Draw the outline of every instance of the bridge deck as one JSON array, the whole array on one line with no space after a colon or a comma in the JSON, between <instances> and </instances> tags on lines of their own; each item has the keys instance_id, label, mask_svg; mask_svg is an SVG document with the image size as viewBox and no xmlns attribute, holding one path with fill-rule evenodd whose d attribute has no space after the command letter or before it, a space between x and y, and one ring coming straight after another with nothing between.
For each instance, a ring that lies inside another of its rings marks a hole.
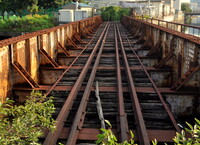
<instances>
[{"instance_id":1,"label":"bridge deck","mask_svg":"<svg viewBox=\"0 0 200 145\"><path fill-rule=\"evenodd\" d=\"M48 96L54 96L56 111L53 116L56 120L57 131L51 132L45 132L45 136L40 140L42 144L51 145L61 143L70 145L74 144L85 143L95 144L96 135L100 133L100 128L104 126L102 118L109 120L112 124L112 128L118 139L121 142L128 139L130 135L128 130L133 130L137 143L148 145L150 141L156 138L159 142L171 142L176 132L181 132L177 122L183 121L180 116L198 115L199 87L199 61L197 56L199 53L199 40L195 37L184 35L175 31L171 30L145 22L126 17L122 24L118 22L107 22L101 23L100 18L96 21L92 18L89 26L87 21L75 23L66 26L43 31L38 34L30 34L23 37L15 38L13 43L7 41L2 44L12 52L11 62L14 72L15 79L12 90L15 100L23 100L23 96L27 96L32 89L39 90ZM25 59L19 57L23 49L26 54ZM71 37L65 34L73 32ZM98 113L101 108L103 113ZM96 104L98 99L100 104ZM37 65L38 70L35 69Z\"/></svg>"}]
</instances>

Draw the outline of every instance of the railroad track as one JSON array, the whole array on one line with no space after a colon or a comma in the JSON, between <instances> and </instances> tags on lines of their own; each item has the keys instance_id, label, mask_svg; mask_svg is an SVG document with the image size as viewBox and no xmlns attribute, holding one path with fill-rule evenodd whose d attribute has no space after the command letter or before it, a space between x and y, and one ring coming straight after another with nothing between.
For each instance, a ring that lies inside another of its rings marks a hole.
<instances>
[{"instance_id":1,"label":"railroad track","mask_svg":"<svg viewBox=\"0 0 200 145\"><path fill-rule=\"evenodd\" d=\"M144 145L150 145L149 130L174 130L180 132L180 130L174 117L170 111L170 107L165 100L165 96L161 94L158 88L148 72L145 65L138 54L137 49L133 46L137 46L136 40L132 38L119 22L104 22L93 36L87 43L83 49L68 63L68 67L64 70L62 74L58 79L46 93L47 96L54 96L55 101L56 113L53 115L57 122L56 123L57 129L53 132L48 132L43 143L45 145L52 145L57 144L60 142L67 145L70 145L82 143L95 143L95 136L100 133L99 128L104 126L99 118L97 105L96 104L98 94L99 94L104 118L110 121L114 131L121 142L127 140L129 136L129 130L136 130L139 144ZM154 93L145 92L141 91L137 91L137 87L147 87L153 89Z\"/></svg>"}]
</instances>

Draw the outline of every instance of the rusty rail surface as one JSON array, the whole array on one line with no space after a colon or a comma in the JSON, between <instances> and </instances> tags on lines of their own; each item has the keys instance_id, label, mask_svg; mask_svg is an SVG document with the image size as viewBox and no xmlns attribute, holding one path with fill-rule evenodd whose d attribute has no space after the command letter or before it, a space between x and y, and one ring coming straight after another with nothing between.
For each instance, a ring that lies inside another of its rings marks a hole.
<instances>
[{"instance_id":1,"label":"rusty rail surface","mask_svg":"<svg viewBox=\"0 0 200 145\"><path fill-rule=\"evenodd\" d=\"M73 104L74 99L75 99L78 92L79 91L84 79L87 72L89 68L100 43L102 38L103 37L107 27L106 26L98 41L89 57L85 65L71 91L70 90L70 94L68 95L64 105L63 106L56 120L56 127L57 129L53 132L49 132L45 140L44 144L47 145L52 144L56 144L58 138L61 132L64 125L64 122L68 116L70 110ZM64 76L62 75L60 78L61 78Z\"/></svg>"},{"instance_id":2,"label":"rusty rail surface","mask_svg":"<svg viewBox=\"0 0 200 145\"><path fill-rule=\"evenodd\" d=\"M158 19L152 18L150 18L138 16L135 18L138 19L148 22L152 24L156 24L156 25L165 27L166 28L174 30L180 32L191 35L195 36L200 37L200 28L199 26L195 26L186 24L184 24L173 22L166 21Z\"/></svg>"},{"instance_id":3,"label":"rusty rail surface","mask_svg":"<svg viewBox=\"0 0 200 145\"><path fill-rule=\"evenodd\" d=\"M110 26L109 22L106 28L105 26L105 30L107 30L103 33L102 34L104 35L103 39L98 39L102 41L101 44L99 43L96 44L98 45L100 44L100 47L94 64L88 81L83 95L74 120L70 131L66 145L69 145L76 144L76 142L78 137L79 131L80 133L79 128L83 128L82 127L86 112L87 100L89 100L90 92L91 94L93 83L94 85L94 80L97 70L97 68L99 64L101 57L104 46L105 40L107 36L108 30Z\"/></svg>"},{"instance_id":4,"label":"rusty rail surface","mask_svg":"<svg viewBox=\"0 0 200 145\"><path fill-rule=\"evenodd\" d=\"M155 90L159 98L162 103L163 107L164 107L170 119L173 124L173 125L176 130L176 131L180 133L181 131L178 125L178 124L175 119L174 116L167 105L164 99L162 98L164 98L161 94L158 88L153 80L150 75L145 68L144 65L139 57L136 52L131 45L130 41L126 35L127 42L128 40L129 47L132 51L134 55L135 55L141 66L143 70L147 76L153 86L153 87ZM124 29L121 29L123 34L124 33L126 33L122 30Z\"/></svg>"},{"instance_id":5,"label":"rusty rail surface","mask_svg":"<svg viewBox=\"0 0 200 145\"><path fill-rule=\"evenodd\" d=\"M120 34L118 26L117 27L117 31L121 48L122 53L122 57L124 61L126 69L127 80L128 80L130 92L131 92L132 101L134 110L134 115L137 125L138 136L139 138L140 144L149 145L150 145L148 134L146 128L142 114L141 109L139 102L138 96L137 95L136 90L133 79L132 75L128 61L124 47L122 41L121 34Z\"/></svg>"},{"instance_id":6,"label":"rusty rail surface","mask_svg":"<svg viewBox=\"0 0 200 145\"><path fill-rule=\"evenodd\" d=\"M122 76L120 67L120 63L119 50L117 36L117 31L115 28L115 41L116 57L117 73L117 86L118 98L119 110L120 126L121 132L120 137L121 135L121 140L119 141L123 142L128 139L128 130L127 117L125 111L124 104L124 100L122 84Z\"/></svg>"}]
</instances>

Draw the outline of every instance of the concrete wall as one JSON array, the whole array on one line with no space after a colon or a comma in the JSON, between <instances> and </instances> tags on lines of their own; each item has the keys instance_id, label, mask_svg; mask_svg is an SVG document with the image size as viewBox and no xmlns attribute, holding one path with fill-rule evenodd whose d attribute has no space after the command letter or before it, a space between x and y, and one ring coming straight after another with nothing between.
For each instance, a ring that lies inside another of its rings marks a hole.
<instances>
[{"instance_id":1,"label":"concrete wall","mask_svg":"<svg viewBox=\"0 0 200 145\"><path fill-rule=\"evenodd\" d=\"M18 86L23 86L30 87L34 88L36 86L31 86L31 84L40 84L40 77L39 72L40 66L47 65L52 65L52 61L56 62L56 57L60 50L58 50L58 43L60 43L63 48L67 49L68 42L67 41L68 38L72 39L75 34L81 35L80 33L80 29L93 28L97 26L101 23L101 18L98 16L95 17L89 18L84 20L63 25L43 30L23 35L0 41L0 98L2 101L6 99L4 98L10 97L13 87ZM41 51L43 51L46 55L44 56ZM51 61L47 60L50 59Z\"/></svg>"}]
</instances>

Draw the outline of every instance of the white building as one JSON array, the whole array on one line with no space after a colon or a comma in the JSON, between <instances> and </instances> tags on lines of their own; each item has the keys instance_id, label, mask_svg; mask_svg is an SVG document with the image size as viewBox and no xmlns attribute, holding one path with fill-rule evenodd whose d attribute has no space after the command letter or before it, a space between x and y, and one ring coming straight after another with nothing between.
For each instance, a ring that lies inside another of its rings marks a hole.
<instances>
[{"instance_id":1,"label":"white building","mask_svg":"<svg viewBox=\"0 0 200 145\"><path fill-rule=\"evenodd\" d=\"M151 0L150 3L150 12L149 10L149 6L148 1L141 1L127 2L121 1L120 4L123 8L124 7L134 8L135 12L140 15L152 15L150 16L158 18L163 19L167 16L172 15L176 12L175 11L173 7L173 0ZM173 16L172 19L173 21Z\"/></svg>"},{"instance_id":2,"label":"white building","mask_svg":"<svg viewBox=\"0 0 200 145\"><path fill-rule=\"evenodd\" d=\"M184 3L190 3L190 0L175 0L174 2L174 6L175 10L180 11L181 11L181 4Z\"/></svg>"},{"instance_id":3,"label":"white building","mask_svg":"<svg viewBox=\"0 0 200 145\"><path fill-rule=\"evenodd\" d=\"M145 1L149 1L147 0L85 0L89 2L90 2L93 7L97 8L97 9L102 7L113 6L117 5L117 6L120 4L118 3L122 1L127 2L132 2Z\"/></svg>"},{"instance_id":4,"label":"white building","mask_svg":"<svg viewBox=\"0 0 200 145\"><path fill-rule=\"evenodd\" d=\"M67 4L63 6L62 5L62 9L60 9L58 15L59 13L59 20L58 18L59 24L67 23L75 21L78 21L92 16L93 14L94 8L92 6L82 3L74 2L72 2Z\"/></svg>"},{"instance_id":5,"label":"white building","mask_svg":"<svg viewBox=\"0 0 200 145\"><path fill-rule=\"evenodd\" d=\"M190 3L190 8L192 11L193 12L199 12L200 10L198 6L198 3Z\"/></svg>"}]
</instances>

